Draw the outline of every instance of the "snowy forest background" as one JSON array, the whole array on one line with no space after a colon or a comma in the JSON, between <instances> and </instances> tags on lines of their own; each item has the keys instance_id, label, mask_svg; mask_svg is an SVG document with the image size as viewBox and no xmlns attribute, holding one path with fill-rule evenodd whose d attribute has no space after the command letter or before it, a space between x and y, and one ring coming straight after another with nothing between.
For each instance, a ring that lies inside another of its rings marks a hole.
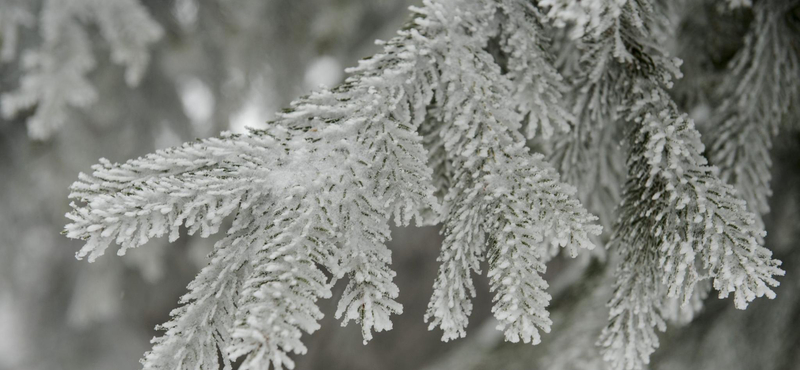
<instances>
[{"instance_id":1,"label":"snowy forest background","mask_svg":"<svg viewBox=\"0 0 800 370\"><path fill-rule=\"evenodd\" d=\"M322 84L333 87L345 78L344 69L381 49L372 41L391 38L408 18L407 7L418 3L410 0L227 0L56 1L0 0L0 229L0 369L137 369L158 324L163 324L219 237L184 237L171 244L161 237L121 258L108 255L91 264L74 259L82 243L59 235L66 222L68 187L102 157L118 162L227 130L243 133L246 126L259 128L288 102ZM602 255L583 254L576 260L560 256L548 263L553 329L539 345L505 343L491 314L491 300L485 275L476 277L477 298L466 338L446 343L422 321L436 276L441 238L438 227L393 228L390 246L404 313L393 318L394 330L380 333L365 347L358 326L341 327L334 317L336 299L319 301L325 316L318 331L303 338L309 353L295 357L296 369L603 369L593 345L608 316L605 306L611 293ZM783 130L772 146L772 194L764 221L768 235L765 243L786 270L775 300L755 300L745 312L711 294L698 317L687 325L670 325L652 359L651 369L800 369L800 253L797 245L800 217L800 138L795 130ZM720 100L714 93L742 42L754 15L748 7L730 10L722 0L686 0L670 5L678 33L668 50L683 60L683 77L671 92L683 111L691 114L703 134L712 129L712 115ZM125 26L146 31L133 38L115 37L101 17L122 10L146 15ZM49 95L27 92L20 81L44 69L40 82L55 84ZM795 40L800 40L800 10L796 7L786 17L793 17ZM50 55L49 67L36 67L34 53ZM336 298L346 285L340 282L332 292ZM48 95L62 98L43 105ZM56 86L52 76L60 76L63 86ZM57 8L72 2L81 6ZM59 67L73 69L58 75ZM58 22L74 22L59 29Z\"/></svg>"}]
</instances>

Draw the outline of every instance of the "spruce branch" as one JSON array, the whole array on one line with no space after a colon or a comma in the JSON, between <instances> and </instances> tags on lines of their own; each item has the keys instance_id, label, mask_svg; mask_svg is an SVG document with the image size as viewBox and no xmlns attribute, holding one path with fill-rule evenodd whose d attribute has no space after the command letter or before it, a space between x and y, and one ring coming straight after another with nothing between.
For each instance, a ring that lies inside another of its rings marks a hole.
<instances>
[{"instance_id":1,"label":"spruce branch","mask_svg":"<svg viewBox=\"0 0 800 370\"><path fill-rule=\"evenodd\" d=\"M763 244L763 230L730 186L724 183L702 155L704 147L691 119L680 113L664 89L671 87L673 78L680 78L680 61L669 58L656 43L652 30L659 29L656 4L646 1L607 1L592 5L581 2L552 2L548 15L558 22L576 22L572 36L581 38L582 64L577 74L584 97L576 100L588 110L587 118L595 120L595 133L618 118L628 122L627 163L628 180L624 187L619 214L609 246L621 254L621 263L616 273L615 291L609 303L611 319L598 340L604 359L615 369L642 369L649 361L649 357L659 344L655 329L666 330L666 318L676 318L675 310L670 306L676 298L684 307L706 292L695 290L699 281L710 278L721 299L734 292L735 307L743 309L756 297L775 297L771 288L779 284L774 278L784 273ZM580 143L562 145L566 153L580 149ZM584 140L579 134L574 140Z\"/></svg>"},{"instance_id":2,"label":"spruce branch","mask_svg":"<svg viewBox=\"0 0 800 370\"><path fill-rule=\"evenodd\" d=\"M800 75L800 57L797 52L797 20L792 18L791 13L800 5L799 1L765 1L756 4L753 8L755 18L744 40L744 45L730 65L729 70L718 92L725 99L712 115L711 143L709 147L711 162L720 168L720 177L735 187L747 204L749 210L754 213L759 224L764 224L760 216L769 212L768 198L771 194L770 186L772 161L770 154L773 139L784 125L793 128L790 122L783 123L789 116L789 110L800 95L798 88L798 79Z\"/></svg>"},{"instance_id":3,"label":"spruce branch","mask_svg":"<svg viewBox=\"0 0 800 370\"><path fill-rule=\"evenodd\" d=\"M335 316L360 323L365 342L377 331L391 329L390 315L401 312L388 248L390 218L403 225L444 219L447 240L443 246L442 273L456 280L438 279L432 302L442 302L444 295L459 291L457 317L445 331L445 337L463 329L468 311L469 274L485 248L489 248L496 314L509 341L539 342L538 329L549 330L547 285L541 277L547 244L565 247L574 255L578 248L593 248L588 236L601 231L573 195L575 190L558 182L558 176L542 155L528 153L520 129L525 115L548 136L551 126L566 130L567 113L553 104L561 95L560 79L537 39L499 37L506 50L523 49L509 60L515 72L504 75L496 60L486 50L489 38L500 34L497 21L502 14L518 23L506 29L531 33L539 27L534 7L519 1L481 3L446 0L425 2L409 25L383 45L384 51L361 61L344 84L298 99L266 129L243 135L226 134L158 152L120 165L104 161L73 185L71 197L82 203L73 205L66 236L88 240L77 256L97 259L113 241L121 246L120 253L168 233L174 241L182 224L207 236L217 232L228 215L234 217L226 238L216 244L211 264L197 277L145 361L147 368L177 367L217 368L216 349L224 351L223 365L242 357L245 369L294 367L289 353L303 353L302 332L314 332L321 315L315 302L330 295L330 286L346 275L349 279ZM432 140L447 163L439 191L447 191L440 210L421 134ZM440 323L454 305L431 303L443 309L428 315ZM440 131L420 127L431 122L442 122ZM333 274L328 282L321 268Z\"/></svg>"}]
</instances>

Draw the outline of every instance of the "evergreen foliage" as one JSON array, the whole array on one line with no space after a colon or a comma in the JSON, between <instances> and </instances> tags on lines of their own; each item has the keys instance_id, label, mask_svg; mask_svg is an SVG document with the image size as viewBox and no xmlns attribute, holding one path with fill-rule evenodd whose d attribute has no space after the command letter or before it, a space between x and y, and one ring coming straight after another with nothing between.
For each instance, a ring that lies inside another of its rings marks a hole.
<instances>
[{"instance_id":1,"label":"evergreen foliage","mask_svg":"<svg viewBox=\"0 0 800 370\"><path fill-rule=\"evenodd\" d=\"M629 370L645 368L668 321L689 321L711 288L743 310L757 297L774 298L781 264L764 245L763 215L768 209L771 139L788 123L800 84L798 1L719 2L732 9L751 6L755 18L717 94L725 97L713 113L708 162L699 129L668 92L681 76L681 60L669 55L663 43L675 34L670 5L654 0L425 0L395 37L379 44L384 50L359 62L342 85L318 90L296 100L263 129L199 140L119 164L103 159L71 186L72 209L65 235L87 241L76 257L95 260L114 242L120 255L164 235L176 241L182 228L206 237L228 228L209 258L143 361L145 369L229 369L236 360L242 369L294 368L291 354L306 353L301 336L319 329L318 299L332 297L331 287L346 276L348 282L335 315L342 323L359 322L365 344L377 332L392 329L391 316L402 313L388 247L391 218L399 225L441 223L444 237L438 274L424 320L447 341L465 336L475 291L472 278L485 262L493 296L493 313L507 341L538 344L551 329L546 263L563 246L571 257L600 243L610 250L613 280L608 321L597 341L598 353L612 369ZM42 49L33 57L19 91L2 96L6 116L37 106L28 123L31 137L44 138L56 128L66 106L79 106L95 98L85 76L94 64L81 21L94 19L111 47L112 60L126 67L126 82L135 86L148 62L147 45L161 37L162 31L135 0L45 2ZM28 19L24 7L8 16L0 15L0 26L13 30Z\"/></svg>"}]
</instances>

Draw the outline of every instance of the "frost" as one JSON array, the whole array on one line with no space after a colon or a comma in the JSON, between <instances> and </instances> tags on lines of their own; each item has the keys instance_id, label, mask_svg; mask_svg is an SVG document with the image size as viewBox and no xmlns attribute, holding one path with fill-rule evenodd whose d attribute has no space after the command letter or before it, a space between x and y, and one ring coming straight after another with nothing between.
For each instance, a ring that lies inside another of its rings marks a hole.
<instances>
[{"instance_id":1,"label":"frost","mask_svg":"<svg viewBox=\"0 0 800 370\"><path fill-rule=\"evenodd\" d=\"M770 154L773 138L777 135L793 104L800 96L800 61L793 51L795 41L793 37L792 22L786 15L796 6L796 2L766 1L754 7L755 19L744 41L745 45L731 65L727 78L720 87L719 95L726 98L713 113L710 152L710 161L721 168L720 177L735 187L747 204L748 209L755 214L757 223L762 223L761 215L769 212L768 198L771 194L770 186L772 161Z\"/></svg>"},{"instance_id":2,"label":"frost","mask_svg":"<svg viewBox=\"0 0 800 370\"><path fill-rule=\"evenodd\" d=\"M603 257L601 242L613 253L604 281L614 280L607 323L594 349L614 369L642 369L647 364L667 323L691 320L712 288L742 309L757 297L772 297L783 269L763 245L764 227L726 180L732 180L759 213L768 192L769 141L797 93L781 81L782 74L797 75L795 54L774 54L789 42L774 21L789 8L774 2L756 3L753 29L731 70L737 83L724 85L731 98L714 113L725 118L720 132L741 135L737 142L718 133L710 152L722 171L708 164L695 122L677 106L666 92L681 75L681 61L668 55L659 42L673 29L664 15L666 4L643 0L565 1L499 1L425 0L395 37L378 43L383 51L360 61L338 87L323 87L293 102L262 129L194 141L119 164L103 159L73 184L66 236L87 241L76 256L94 261L114 242L120 255L157 237L180 238L180 228L207 237L229 227L212 252L209 264L198 275L143 361L146 369L179 368L215 369L239 362L241 369L294 368L293 355L307 352L301 336L317 331L322 314L316 301L332 296L331 288L339 279L348 278L335 315L344 324L358 322L365 343L377 332L393 329L392 315L402 314L388 242L391 218L399 225L442 223L444 239L438 260L439 270L425 317L430 329L440 328L443 341L465 337L475 292L472 277L486 263L497 327L508 341L539 344L551 330L546 262L563 247L571 258L586 250ZM53 110L93 100L92 90L83 77L94 63L78 17L68 11L59 27L75 58L58 65L68 72L37 66L44 58L32 58L32 70L67 74L83 93L68 95L77 100L53 103ZM129 40L113 30L103 31L108 40L136 47L111 51L113 60L127 67L128 83L135 82L146 64L145 46L158 38L157 32ZM325 56L306 69L308 83L322 82L338 64ZM41 104L35 114L45 114L48 105L32 95L8 95L4 108L14 112L27 104ZM757 188L729 176L759 160ZM763 134L746 146L740 138L756 130ZM595 209L609 232L602 236ZM739 158L750 158L738 167L728 168ZM116 0L115 5L139 3Z\"/></svg>"}]
</instances>

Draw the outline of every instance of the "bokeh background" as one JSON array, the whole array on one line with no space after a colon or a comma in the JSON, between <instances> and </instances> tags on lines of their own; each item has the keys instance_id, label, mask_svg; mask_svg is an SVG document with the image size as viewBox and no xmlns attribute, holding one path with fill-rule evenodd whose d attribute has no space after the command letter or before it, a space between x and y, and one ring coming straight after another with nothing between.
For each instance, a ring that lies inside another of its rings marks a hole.
<instances>
[{"instance_id":1,"label":"bokeh background","mask_svg":"<svg viewBox=\"0 0 800 370\"><path fill-rule=\"evenodd\" d=\"M163 30L159 37L146 45L150 59L137 85L126 81L126 67L114 59L108 37L100 26L75 14L76 23L84 29L95 64L84 75L97 92L90 102L55 112L63 124L46 138L31 138L27 124L40 108L35 104L11 111L0 98L0 237L0 370L138 369L140 356L149 349L156 325L165 322L189 282L204 264L216 238L183 237L173 244L159 238L121 258L110 253L91 264L73 257L82 244L59 235L66 221L68 186L102 157L119 162L197 138L213 136L224 130L243 132L246 127L262 127L278 109L321 84L333 86L345 78L344 69L378 50L373 40L390 38L408 17L409 0L135 0ZM574 260L557 258L549 264L547 277L552 284L554 328L540 346L503 343L490 316L491 298L485 279L477 277L478 295L467 338L448 343L440 343L441 332L429 332L422 318L432 290L441 238L437 227L394 229L390 243L404 314L394 318L394 330L379 334L365 347L358 326L341 327L333 317L337 295L345 285L335 287L333 299L320 302L326 315L319 331L305 338L309 354L297 357L297 369L603 369L593 345L607 317L608 277L603 256L587 256ZM701 315L687 326L669 328L653 360L655 369L800 369L800 299L797 206L800 160L796 135L786 135L775 146L773 213L767 216L768 242L788 272L774 301L758 300L746 311L736 311L730 302L709 298ZM11 53L0 62L0 94L15 94L27 72L26 54L42 49L48 38L46 8L58 2L91 2L97 0L0 0L0 46ZM683 91L702 90L706 75L696 73L709 66L692 66L694 49L675 50L687 59L689 85ZM688 22L680 37L697 41L691 45L703 50L706 41ZM741 27L719 34L735 38Z\"/></svg>"}]
</instances>

